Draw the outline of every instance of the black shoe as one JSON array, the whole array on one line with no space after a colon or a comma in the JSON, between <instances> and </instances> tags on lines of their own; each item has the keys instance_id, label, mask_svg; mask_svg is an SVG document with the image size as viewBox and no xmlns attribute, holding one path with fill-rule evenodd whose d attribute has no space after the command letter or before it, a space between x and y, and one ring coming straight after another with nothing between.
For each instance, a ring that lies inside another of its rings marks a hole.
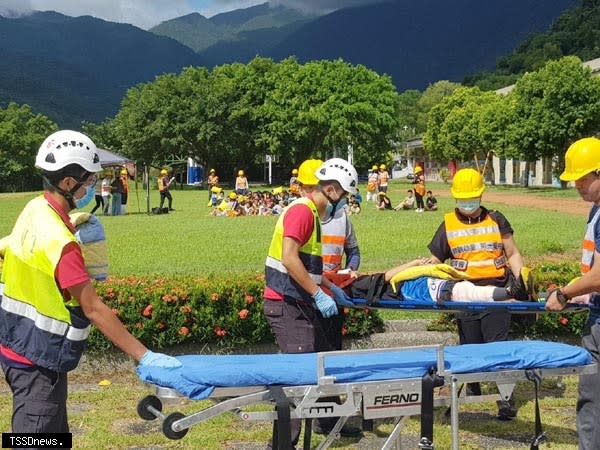
<instances>
[{"instance_id":1,"label":"black shoe","mask_svg":"<svg viewBox=\"0 0 600 450\"><path fill-rule=\"evenodd\" d=\"M498 412L497 419L503 421L508 421L513 419L516 417L517 413L516 409L512 406L510 402L506 401L497 401L498 408Z\"/></svg>"},{"instance_id":2,"label":"black shoe","mask_svg":"<svg viewBox=\"0 0 600 450\"><path fill-rule=\"evenodd\" d=\"M359 437L363 435L362 431L360 428L345 424L340 431L340 437L346 437L350 438ZM328 429L322 428L317 421L313 421L312 431L316 434L323 435L330 435L332 428Z\"/></svg>"},{"instance_id":3,"label":"black shoe","mask_svg":"<svg viewBox=\"0 0 600 450\"><path fill-rule=\"evenodd\" d=\"M519 301L536 301L537 295L535 291L534 280L529 268L525 267L522 267L518 278L511 276L510 282L506 289L509 295Z\"/></svg>"},{"instance_id":4,"label":"black shoe","mask_svg":"<svg viewBox=\"0 0 600 450\"><path fill-rule=\"evenodd\" d=\"M169 211L175 211L175 209L173 208L169 208Z\"/></svg>"}]
</instances>

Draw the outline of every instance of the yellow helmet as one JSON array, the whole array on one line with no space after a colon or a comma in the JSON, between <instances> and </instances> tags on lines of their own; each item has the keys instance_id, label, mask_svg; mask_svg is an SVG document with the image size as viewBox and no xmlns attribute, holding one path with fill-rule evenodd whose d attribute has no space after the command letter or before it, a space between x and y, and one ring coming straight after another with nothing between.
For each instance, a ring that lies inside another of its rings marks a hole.
<instances>
[{"instance_id":1,"label":"yellow helmet","mask_svg":"<svg viewBox=\"0 0 600 450\"><path fill-rule=\"evenodd\" d=\"M237 194L235 192L231 192L229 195L229 198L233 200L237 199Z\"/></svg>"},{"instance_id":2,"label":"yellow helmet","mask_svg":"<svg viewBox=\"0 0 600 450\"><path fill-rule=\"evenodd\" d=\"M575 181L581 178L591 172L600 169L600 139L593 137L580 139L572 144L568 149L565 155L565 169L559 178L564 181Z\"/></svg>"},{"instance_id":3,"label":"yellow helmet","mask_svg":"<svg viewBox=\"0 0 600 450\"><path fill-rule=\"evenodd\" d=\"M457 171L453 178L451 189L452 196L456 199L464 199L480 197L485 189L485 185L483 181L483 178L479 172L472 168L464 168Z\"/></svg>"},{"instance_id":4,"label":"yellow helmet","mask_svg":"<svg viewBox=\"0 0 600 450\"><path fill-rule=\"evenodd\" d=\"M215 169L213 168L212 167L209 171L209 173L215 173Z\"/></svg>"},{"instance_id":5,"label":"yellow helmet","mask_svg":"<svg viewBox=\"0 0 600 450\"><path fill-rule=\"evenodd\" d=\"M295 176L296 175L298 175L298 170L295 168L294 168L291 173Z\"/></svg>"},{"instance_id":6,"label":"yellow helmet","mask_svg":"<svg viewBox=\"0 0 600 450\"><path fill-rule=\"evenodd\" d=\"M372 171L374 171L378 170L378 166L377 165L373 165L372 167Z\"/></svg>"},{"instance_id":7,"label":"yellow helmet","mask_svg":"<svg viewBox=\"0 0 600 450\"><path fill-rule=\"evenodd\" d=\"M128 173L127 169L122 169L120 173L122 174L120 175L128 175Z\"/></svg>"},{"instance_id":8,"label":"yellow helmet","mask_svg":"<svg viewBox=\"0 0 600 450\"><path fill-rule=\"evenodd\" d=\"M385 164L381 164L379 167L380 170L386 170L386 168L387 168Z\"/></svg>"},{"instance_id":9,"label":"yellow helmet","mask_svg":"<svg viewBox=\"0 0 600 450\"><path fill-rule=\"evenodd\" d=\"M244 170L239 170L238 172L238 176L244 176Z\"/></svg>"},{"instance_id":10,"label":"yellow helmet","mask_svg":"<svg viewBox=\"0 0 600 450\"><path fill-rule=\"evenodd\" d=\"M319 179L316 176L316 172L320 167L323 163L323 161L319 159L308 159L303 162L299 167L297 181L303 185L310 186L315 186L319 183Z\"/></svg>"},{"instance_id":11,"label":"yellow helmet","mask_svg":"<svg viewBox=\"0 0 600 450\"><path fill-rule=\"evenodd\" d=\"M416 166L414 172L415 173L421 173L423 170L424 169L420 166Z\"/></svg>"},{"instance_id":12,"label":"yellow helmet","mask_svg":"<svg viewBox=\"0 0 600 450\"><path fill-rule=\"evenodd\" d=\"M161 175L165 175L169 173L168 172L167 169L162 169L160 172Z\"/></svg>"}]
</instances>

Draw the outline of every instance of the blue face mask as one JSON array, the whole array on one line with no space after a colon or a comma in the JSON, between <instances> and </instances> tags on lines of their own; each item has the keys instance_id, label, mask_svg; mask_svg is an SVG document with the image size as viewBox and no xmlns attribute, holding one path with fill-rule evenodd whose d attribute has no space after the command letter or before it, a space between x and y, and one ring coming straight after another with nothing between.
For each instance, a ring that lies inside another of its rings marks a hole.
<instances>
[{"instance_id":1,"label":"blue face mask","mask_svg":"<svg viewBox=\"0 0 600 450\"><path fill-rule=\"evenodd\" d=\"M457 200L457 207L461 210L467 213L471 213L478 209L480 207L480 203L481 203L480 199L474 199L472 200Z\"/></svg>"},{"instance_id":2,"label":"blue face mask","mask_svg":"<svg viewBox=\"0 0 600 450\"><path fill-rule=\"evenodd\" d=\"M95 185L91 185L86 187L86 193L82 198L76 199L75 200L75 206L79 209L84 207L89 204L94 197L95 195Z\"/></svg>"}]
</instances>

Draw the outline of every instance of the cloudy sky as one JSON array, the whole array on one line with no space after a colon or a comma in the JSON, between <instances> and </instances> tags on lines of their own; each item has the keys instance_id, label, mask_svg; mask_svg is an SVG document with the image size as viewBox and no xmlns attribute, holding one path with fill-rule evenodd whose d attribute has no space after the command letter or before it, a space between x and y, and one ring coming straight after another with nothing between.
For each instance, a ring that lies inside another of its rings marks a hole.
<instances>
[{"instance_id":1,"label":"cloudy sky","mask_svg":"<svg viewBox=\"0 0 600 450\"><path fill-rule=\"evenodd\" d=\"M223 12L263 3L268 0L0 0L0 16L10 17L25 14L35 10L42 11L52 10L71 16L90 15L107 20L117 22L131 23L141 28L147 29L163 21L193 12L198 12L207 17ZM376 2L381 0L271 0L271 4L281 4L304 10L327 12L347 6Z\"/></svg>"}]
</instances>

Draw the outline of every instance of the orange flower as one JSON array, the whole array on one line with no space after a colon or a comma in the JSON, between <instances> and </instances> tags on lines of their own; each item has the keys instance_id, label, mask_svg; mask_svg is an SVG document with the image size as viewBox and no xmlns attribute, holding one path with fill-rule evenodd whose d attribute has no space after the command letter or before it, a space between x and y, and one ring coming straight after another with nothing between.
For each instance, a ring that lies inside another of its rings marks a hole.
<instances>
[{"instance_id":1,"label":"orange flower","mask_svg":"<svg viewBox=\"0 0 600 450\"><path fill-rule=\"evenodd\" d=\"M152 314L153 308L154 307L150 304L146 306L146 307L143 311L143 316L146 317L150 317Z\"/></svg>"},{"instance_id":2,"label":"orange flower","mask_svg":"<svg viewBox=\"0 0 600 450\"><path fill-rule=\"evenodd\" d=\"M249 313L250 312L246 309L243 309L238 312L239 319L240 318L242 320L246 319Z\"/></svg>"},{"instance_id":3,"label":"orange flower","mask_svg":"<svg viewBox=\"0 0 600 450\"><path fill-rule=\"evenodd\" d=\"M211 301L215 302L219 300L219 294L217 293L213 293L211 296Z\"/></svg>"},{"instance_id":4,"label":"orange flower","mask_svg":"<svg viewBox=\"0 0 600 450\"><path fill-rule=\"evenodd\" d=\"M189 329L186 327L184 326L179 329L178 334L182 336L186 336L189 332Z\"/></svg>"},{"instance_id":5,"label":"orange flower","mask_svg":"<svg viewBox=\"0 0 600 450\"><path fill-rule=\"evenodd\" d=\"M245 300L248 305L252 304L254 301L254 296L250 295L251 294L246 294L245 296Z\"/></svg>"},{"instance_id":6,"label":"orange flower","mask_svg":"<svg viewBox=\"0 0 600 450\"><path fill-rule=\"evenodd\" d=\"M226 335L227 333L227 331L219 326L214 326L213 330L216 335L221 337Z\"/></svg>"},{"instance_id":7,"label":"orange flower","mask_svg":"<svg viewBox=\"0 0 600 450\"><path fill-rule=\"evenodd\" d=\"M567 326L569 322L568 318L564 317L560 317L559 322L561 325L566 326Z\"/></svg>"},{"instance_id":8,"label":"orange flower","mask_svg":"<svg viewBox=\"0 0 600 450\"><path fill-rule=\"evenodd\" d=\"M192 308L190 306L186 305L180 307L180 312L185 313L183 314L188 314L192 312Z\"/></svg>"}]
</instances>

